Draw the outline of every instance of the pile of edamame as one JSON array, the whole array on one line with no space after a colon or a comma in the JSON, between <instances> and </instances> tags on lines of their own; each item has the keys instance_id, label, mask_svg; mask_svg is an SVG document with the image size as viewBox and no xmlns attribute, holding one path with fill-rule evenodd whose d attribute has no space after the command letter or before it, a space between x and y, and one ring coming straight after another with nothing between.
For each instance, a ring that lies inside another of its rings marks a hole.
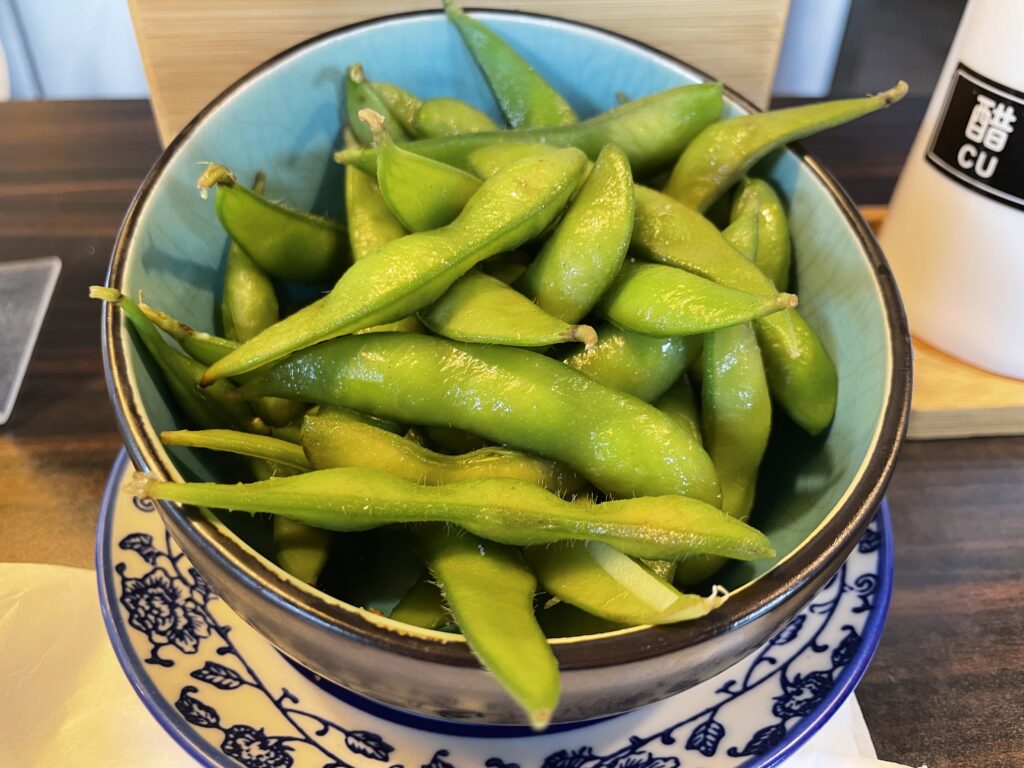
<instances>
[{"instance_id":1,"label":"pile of edamame","mask_svg":"<svg viewBox=\"0 0 1024 768\"><path fill-rule=\"evenodd\" d=\"M538 729L548 724L559 697L558 665L544 634L644 624L667 624L703 616L728 598L720 587L689 595L687 586L707 584L724 560L772 557L772 545L748 520L775 404L812 436L830 425L839 387L833 362L788 292L791 250L783 203L769 182L746 175L758 160L785 143L891 104L903 96L906 85L872 96L720 120L723 102L719 84L687 85L637 99L585 120L492 30L446 2L445 9L491 86L507 127L454 97L422 101L397 85L371 81L358 63L347 71L347 144L335 157L346 166L344 223L305 213L264 198L262 174L249 188L224 166L211 164L197 182L231 238L224 268L219 335L197 331L110 288L93 288L93 296L117 304L163 375L170 393L194 429L163 433L164 444L239 454L239 484L145 482L151 498L273 516L274 557L292 575L358 605L422 627L458 631ZM279 282L334 286L320 298L282 318L278 298Z\"/></svg>"}]
</instances>

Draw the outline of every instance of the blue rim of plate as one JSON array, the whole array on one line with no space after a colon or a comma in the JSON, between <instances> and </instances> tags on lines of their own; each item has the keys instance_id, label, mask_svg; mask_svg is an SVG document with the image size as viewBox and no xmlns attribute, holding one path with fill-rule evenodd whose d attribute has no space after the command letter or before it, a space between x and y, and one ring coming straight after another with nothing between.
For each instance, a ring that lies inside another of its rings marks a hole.
<instances>
[{"instance_id":1,"label":"blue rim of plate","mask_svg":"<svg viewBox=\"0 0 1024 768\"><path fill-rule=\"evenodd\" d=\"M187 724L173 705L154 685L144 663L132 649L127 627L117 608L117 591L108 554L111 550L112 521L118 493L127 467L131 467L126 451L122 448L114 462L102 498L97 530L95 559L101 613L116 657L133 688L151 714L172 738L192 757L204 765L237 768L238 763L218 751ZM741 764L740 768L771 768L778 766L822 727L853 692L867 670L880 642L890 602L894 572L892 527L887 501L883 499L876 514L881 526L877 579L876 601L864 626L856 655L845 667L822 702L789 730L784 738L768 751ZM360 695L349 693L341 701L394 724L444 734L491 738L523 737L514 727L507 732L493 727L439 722L364 700ZM601 721L585 721L563 729L567 731ZM319 685L325 692L331 693L332 687Z\"/></svg>"}]
</instances>

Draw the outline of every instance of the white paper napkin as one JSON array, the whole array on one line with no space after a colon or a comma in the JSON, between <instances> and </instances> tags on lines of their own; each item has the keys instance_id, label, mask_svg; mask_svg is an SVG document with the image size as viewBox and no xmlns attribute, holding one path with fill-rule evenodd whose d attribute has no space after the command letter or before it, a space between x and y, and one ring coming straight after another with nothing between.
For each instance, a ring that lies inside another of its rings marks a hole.
<instances>
[{"instance_id":1,"label":"white paper napkin","mask_svg":"<svg viewBox=\"0 0 1024 768\"><path fill-rule=\"evenodd\" d=\"M144 765L148 768L176 768L196 765L151 716L130 686L113 653L100 612L94 571L50 565L0 563L0 765L27 768L73 765L79 768L119 768ZM893 763L878 761L857 702L852 696L828 723L785 763L785 768L902 768Z\"/></svg>"}]
</instances>

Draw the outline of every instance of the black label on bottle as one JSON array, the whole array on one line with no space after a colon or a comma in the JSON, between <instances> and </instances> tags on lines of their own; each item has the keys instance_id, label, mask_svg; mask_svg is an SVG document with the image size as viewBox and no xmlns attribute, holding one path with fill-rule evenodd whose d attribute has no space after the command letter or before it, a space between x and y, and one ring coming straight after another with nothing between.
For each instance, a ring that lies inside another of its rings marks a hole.
<instances>
[{"instance_id":1,"label":"black label on bottle","mask_svg":"<svg viewBox=\"0 0 1024 768\"><path fill-rule=\"evenodd\" d=\"M1019 209L1024 209L1024 122L1018 124L1018 117L1024 114L1024 93L995 82L961 64L957 66L936 130L926 152L926 159L944 174L979 193Z\"/></svg>"}]
</instances>

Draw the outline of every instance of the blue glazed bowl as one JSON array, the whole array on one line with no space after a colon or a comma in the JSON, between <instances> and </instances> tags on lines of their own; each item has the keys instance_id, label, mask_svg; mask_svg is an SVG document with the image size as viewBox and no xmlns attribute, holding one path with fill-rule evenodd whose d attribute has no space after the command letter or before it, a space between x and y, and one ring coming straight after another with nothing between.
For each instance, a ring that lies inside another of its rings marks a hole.
<instances>
[{"instance_id":1,"label":"blue glazed bowl","mask_svg":"<svg viewBox=\"0 0 1024 768\"><path fill-rule=\"evenodd\" d=\"M770 536L779 554L775 561L732 566L720 578L736 591L724 606L704 619L672 627L644 627L553 642L563 673L563 694L555 721L575 721L621 712L668 696L715 675L761 644L792 617L840 565L874 514L891 472L908 415L911 367L909 337L899 298L885 259L851 202L828 174L798 148L772 155L757 169L781 190L789 204L802 312L821 335L837 365L841 384L836 419L825 435L813 440L782 423L776 431L760 484L755 522ZM455 95L498 117L491 94L455 31L438 11L385 18L328 33L280 54L241 79L206 107L167 149L144 182L125 219L113 255L108 283L132 297L141 291L151 304L198 328L213 329L226 240L211 203L200 199L194 186L202 161L223 162L245 178L261 168L268 172L267 194L302 208L343 218L342 171L330 158L341 142L344 69L361 61L372 78L401 85L423 98ZM190 560L232 608L288 655L317 674L374 699L426 715L491 723L522 723L520 711L475 660L460 636L416 629L344 603L294 580L261 555L259 544L243 530L245 516L223 516L162 503L163 520ZM708 77L653 49L604 31L553 18L501 12L479 14L519 49L584 117L615 106L617 92L633 98ZM170 456L157 439L160 431L188 426L118 314L107 308L104 321L104 351L111 394L130 455L138 469L171 478L231 480L210 457L179 449ZM727 110L731 115L753 110L749 103L727 89Z\"/></svg>"}]
</instances>

